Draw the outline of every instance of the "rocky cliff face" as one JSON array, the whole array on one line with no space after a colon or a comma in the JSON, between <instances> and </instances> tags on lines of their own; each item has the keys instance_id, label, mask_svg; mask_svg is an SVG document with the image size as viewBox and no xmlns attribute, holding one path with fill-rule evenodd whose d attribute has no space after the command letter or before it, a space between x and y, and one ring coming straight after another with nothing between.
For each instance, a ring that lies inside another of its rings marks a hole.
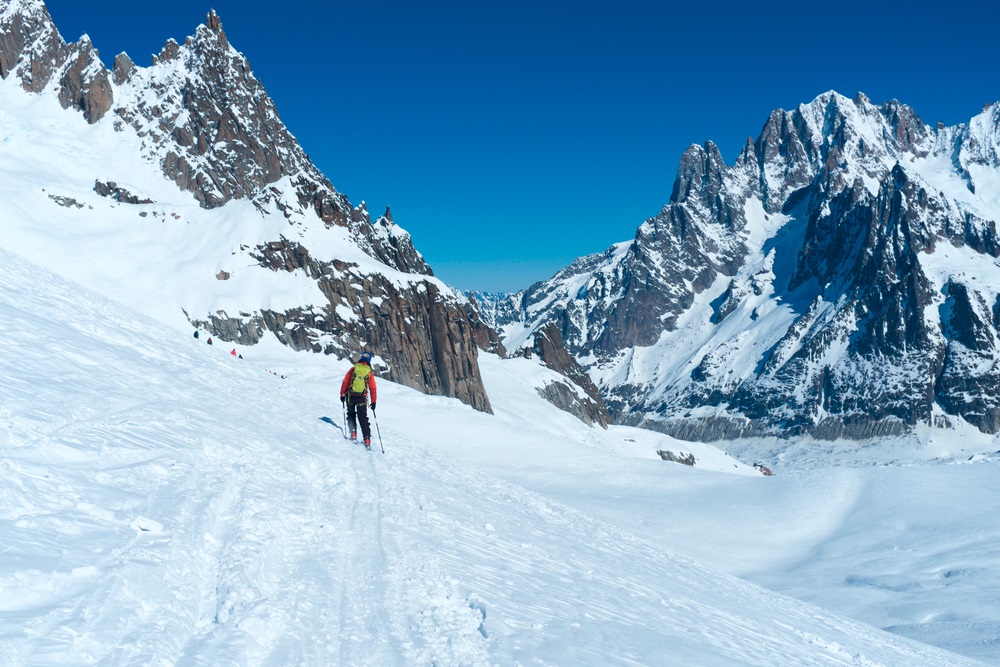
<instances>
[{"instance_id":1,"label":"rocky cliff face","mask_svg":"<svg viewBox=\"0 0 1000 667\"><path fill-rule=\"evenodd\" d=\"M516 346L509 352L496 333L495 327L497 322L511 322L517 320L522 301L518 295L472 293L469 298L476 310L477 320L482 323L483 340L480 344L480 348L498 351L501 356L509 354L528 358L537 357L545 367L562 376L562 380L545 385L537 389L540 395L555 406L576 416L589 425L597 424L604 428L614 422L599 390L585 370L567 349L560 328L552 322L532 331L525 330L521 334L531 334L526 337L509 336L509 342Z\"/></svg>"},{"instance_id":2,"label":"rocky cliff face","mask_svg":"<svg viewBox=\"0 0 1000 667\"><path fill-rule=\"evenodd\" d=\"M589 425L597 424L606 429L611 422L611 418L597 387L579 364L567 351L558 328L552 323L535 332L533 345L531 349L548 368L564 376L569 382L550 384L539 390L543 397L558 407L575 415Z\"/></svg>"},{"instance_id":3,"label":"rocky cliff face","mask_svg":"<svg viewBox=\"0 0 1000 667\"><path fill-rule=\"evenodd\" d=\"M558 327L572 353L587 366L616 418L695 440L750 435L866 436L904 432L918 424L967 421L990 433L998 432L998 289L1000 245L996 228L1000 212L1000 105L988 106L967 125L929 128L910 107L894 102L877 106L861 95L852 100L830 92L793 111L774 111L756 141L750 141L732 166L726 166L714 145L693 146L682 158L668 205L639 228L633 240L580 260L551 279L507 299L489 312L512 348L549 323Z\"/></svg>"},{"instance_id":4,"label":"rocky cliff face","mask_svg":"<svg viewBox=\"0 0 1000 667\"><path fill-rule=\"evenodd\" d=\"M266 335L273 335L293 349L353 358L359 350L359 344L375 351L389 366L379 369L381 377L434 394L454 397L481 411L490 411L490 405L479 376L476 322L470 318L456 316L456 298L437 282L400 283L380 274L363 272L356 264L339 261L326 262L311 256L307 248L283 239L255 248L251 253L263 267L272 270L303 271L316 282L326 301L322 307L309 306L281 312L265 309L250 313L213 313L207 319L191 318L196 326L214 332L219 338L253 346Z\"/></svg>"},{"instance_id":5,"label":"rocky cliff face","mask_svg":"<svg viewBox=\"0 0 1000 667\"><path fill-rule=\"evenodd\" d=\"M74 108L82 111L89 123L97 122L111 107L113 94L109 75L88 37L84 36L77 43L67 44L58 33L44 4L38 0L4 0L0 5L0 75L5 79L13 73L26 91L40 93L51 87L65 108Z\"/></svg>"},{"instance_id":6,"label":"rocky cliff face","mask_svg":"<svg viewBox=\"0 0 1000 667\"><path fill-rule=\"evenodd\" d=\"M257 217L287 222L283 231L262 242L237 248L233 252L261 271L307 275L323 297L290 308L272 309L257 302L241 304L237 311L198 312L180 303L192 324L205 328L219 339L251 344L270 334L296 349L353 357L364 347L371 348L387 365L390 379L429 393L456 397L478 409L491 410L479 372L477 341L488 347L490 338L467 300L437 280L406 232L395 224L389 211L373 222L365 206L353 206L312 163L280 119L274 105L244 56L233 48L215 12L182 45L170 39L148 67L139 67L125 54L118 55L110 72L87 37L70 45L61 38L42 0L0 0L0 76L16 78L27 92L56 95L64 108L80 110L90 123L111 123L121 134L136 138L145 159L159 166L165 178L193 196L203 209L220 209L239 202L252 201ZM124 204L152 203L97 175L94 191ZM220 287L230 274L218 271Z\"/></svg>"}]
</instances>

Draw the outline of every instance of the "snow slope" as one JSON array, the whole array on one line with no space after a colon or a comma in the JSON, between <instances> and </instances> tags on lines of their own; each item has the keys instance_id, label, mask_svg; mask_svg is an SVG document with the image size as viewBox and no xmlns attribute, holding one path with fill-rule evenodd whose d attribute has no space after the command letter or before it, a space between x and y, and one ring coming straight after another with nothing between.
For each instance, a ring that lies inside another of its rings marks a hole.
<instances>
[{"instance_id":1,"label":"snow slope","mask_svg":"<svg viewBox=\"0 0 1000 667\"><path fill-rule=\"evenodd\" d=\"M720 573L631 532L584 507L575 507L456 460L441 444L444 430L465 436L458 445L500 456L494 439L539 450L553 435L529 420L514 425L504 406L493 419L449 399L429 397L386 383L379 411L386 455L349 446L341 437L339 406L329 395L339 369L322 378L317 367L286 379L185 336L0 249L0 453L0 652L9 664L207 665L211 664L492 665L542 664L643 665L966 665L973 661L866 626ZM763 490L770 479L703 471L612 451L611 442L629 432L610 431L605 447L574 445L581 454L620 464L590 471L577 488L595 485L595 499L620 472L654 470L666 484L694 476L698 484L741 481ZM520 375L492 366L487 374L490 385L515 382ZM539 400L529 417L545 417L546 404ZM468 438L477 433L486 440L486 448Z\"/></svg>"}]
</instances>

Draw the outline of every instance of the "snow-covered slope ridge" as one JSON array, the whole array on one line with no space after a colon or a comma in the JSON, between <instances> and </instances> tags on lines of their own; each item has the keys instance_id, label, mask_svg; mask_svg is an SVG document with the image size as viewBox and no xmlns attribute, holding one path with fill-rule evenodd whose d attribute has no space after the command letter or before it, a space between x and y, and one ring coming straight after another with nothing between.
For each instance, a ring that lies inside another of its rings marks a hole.
<instances>
[{"instance_id":1,"label":"snow-covered slope ridge","mask_svg":"<svg viewBox=\"0 0 1000 667\"><path fill-rule=\"evenodd\" d=\"M391 378L430 393L457 397L480 410L490 410L478 371L475 332L480 328L465 300L437 279L388 212L373 223L364 205L355 207L319 172L279 118L274 105L243 55L231 45L214 11L182 45L169 40L150 67L138 67L123 53L109 72L87 37L69 45L61 38L42 0L0 0L0 72L3 76L2 181L16 197L3 198L4 243L36 261L177 326L197 326L225 341L248 347L273 336L294 349L351 357L365 344L376 351ZM89 257L88 266L69 260L83 251ZM83 240L84 248L65 239Z\"/></svg>"},{"instance_id":2,"label":"snow-covered slope ridge","mask_svg":"<svg viewBox=\"0 0 1000 667\"><path fill-rule=\"evenodd\" d=\"M0 356L6 365L0 378L1 534L7 537L0 561L0 654L12 665L118 664L123 665L226 664L479 665L509 664L888 665L973 665L972 661L837 617L656 549L619 529L515 486L463 468L406 436L384 415L385 456L346 445L339 434L340 418L329 400L295 377L285 380L174 331L0 250ZM496 420L441 398L435 400L454 422ZM435 401L398 387L397 394Z\"/></svg>"},{"instance_id":3,"label":"snow-covered slope ridge","mask_svg":"<svg viewBox=\"0 0 1000 667\"><path fill-rule=\"evenodd\" d=\"M692 147L683 155L669 204L639 228L634 239L577 262L547 281L499 304L491 321L504 330L506 346L514 349L546 322L557 322L570 349L589 370L616 418L689 438L706 439L762 434L864 437L909 432L918 424L950 425L964 420L991 434L1000 430L998 346L1000 255L1000 104L987 106L967 124L951 127L926 125L912 109L895 101L877 106L861 94L851 100L831 91L792 111L775 111L731 167L726 165L713 143Z\"/></svg>"}]
</instances>

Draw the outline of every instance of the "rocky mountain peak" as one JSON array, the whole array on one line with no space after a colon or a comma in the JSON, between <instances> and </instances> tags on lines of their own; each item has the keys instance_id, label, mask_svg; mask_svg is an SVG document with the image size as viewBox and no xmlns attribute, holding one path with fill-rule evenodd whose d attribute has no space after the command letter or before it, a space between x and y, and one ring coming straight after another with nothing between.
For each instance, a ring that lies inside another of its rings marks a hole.
<instances>
[{"instance_id":1,"label":"rocky mountain peak","mask_svg":"<svg viewBox=\"0 0 1000 667\"><path fill-rule=\"evenodd\" d=\"M225 34L222 25L221 19L214 9L211 9L208 14L204 25L209 31L218 35L224 38ZM227 42L226 46L228 46Z\"/></svg>"},{"instance_id":2,"label":"rocky mountain peak","mask_svg":"<svg viewBox=\"0 0 1000 667\"><path fill-rule=\"evenodd\" d=\"M681 438L710 439L774 434L862 438L906 431L917 425L961 419L991 433L1000 430L1000 373L994 360L1000 352L1000 297L994 284L1000 252L1000 211L986 187L1000 179L1000 105L990 105L965 125L931 128L912 108L895 100L877 106L862 93L851 99L831 91L790 111L776 110L730 168L709 143L689 148L682 156L668 205L639 227L633 241L584 259L495 310L496 323L523 338L551 323L558 326L569 350L597 383L615 419L659 429Z\"/></svg>"},{"instance_id":3,"label":"rocky mountain peak","mask_svg":"<svg viewBox=\"0 0 1000 667\"><path fill-rule=\"evenodd\" d=\"M933 149L933 132L910 107L894 101L877 107L862 93L851 99L831 91L806 104L799 105L794 112L774 111L755 144L762 175L762 191L765 207L770 211L780 210L792 194L808 186L817 186L832 196L852 184L858 175L873 185L886 176L894 163L902 158L926 156Z\"/></svg>"},{"instance_id":4,"label":"rocky mountain peak","mask_svg":"<svg viewBox=\"0 0 1000 667\"><path fill-rule=\"evenodd\" d=\"M124 85L136 70L136 65L126 53L122 52L115 57L112 73L112 80L116 86L120 86Z\"/></svg>"},{"instance_id":5,"label":"rocky mountain peak","mask_svg":"<svg viewBox=\"0 0 1000 667\"><path fill-rule=\"evenodd\" d=\"M897 101L893 100L878 108L887 121L892 132L892 139L902 152L916 154L920 153L926 154L926 144L931 131L929 127L920 118L912 108Z\"/></svg>"},{"instance_id":6,"label":"rocky mountain peak","mask_svg":"<svg viewBox=\"0 0 1000 667\"><path fill-rule=\"evenodd\" d=\"M598 424L605 429L612 420L597 387L576 360L567 352L558 327L550 323L535 333L532 347L526 349L537 355L545 366L565 377L567 381L552 383L538 390L544 398L562 409L575 415L587 424Z\"/></svg>"},{"instance_id":7,"label":"rocky mountain peak","mask_svg":"<svg viewBox=\"0 0 1000 667\"><path fill-rule=\"evenodd\" d=\"M0 73L5 79L16 71L26 91L40 92L49 81L57 62L65 59L66 44L58 32L44 3L39 0L0 0Z\"/></svg>"},{"instance_id":8,"label":"rocky mountain peak","mask_svg":"<svg viewBox=\"0 0 1000 667\"><path fill-rule=\"evenodd\" d=\"M88 122L95 123L109 111L113 103L113 94L109 73L100 59L99 52L95 49L88 36L84 35L77 43L70 45L66 64L60 78L59 100L65 108L75 108L81 110Z\"/></svg>"},{"instance_id":9,"label":"rocky mountain peak","mask_svg":"<svg viewBox=\"0 0 1000 667\"><path fill-rule=\"evenodd\" d=\"M693 145L687 149L681 158L669 203L684 203L694 194L701 196L701 204L711 207L722 186L723 174L726 166L718 147L710 140L703 145Z\"/></svg>"},{"instance_id":10,"label":"rocky mountain peak","mask_svg":"<svg viewBox=\"0 0 1000 667\"><path fill-rule=\"evenodd\" d=\"M39 94L51 85L56 88L59 100L64 107L81 110L89 123L96 123L110 108L114 100L110 77L89 37L85 34L77 43L67 44L57 30L45 5L41 0L7 0L0 4L0 75L6 78L12 75L19 78L24 89Z\"/></svg>"},{"instance_id":11,"label":"rocky mountain peak","mask_svg":"<svg viewBox=\"0 0 1000 667\"><path fill-rule=\"evenodd\" d=\"M748 136L743 148L740 153L735 164L738 169L742 169L756 164L756 155L754 141L753 137Z\"/></svg>"},{"instance_id":12,"label":"rocky mountain peak","mask_svg":"<svg viewBox=\"0 0 1000 667\"><path fill-rule=\"evenodd\" d=\"M177 58L180 53L180 45L175 39L169 38L165 43L159 54L153 58L153 65L167 63Z\"/></svg>"},{"instance_id":13,"label":"rocky mountain peak","mask_svg":"<svg viewBox=\"0 0 1000 667\"><path fill-rule=\"evenodd\" d=\"M205 22L196 29L195 36L187 38L186 43L190 45L193 42L198 41L203 42L211 48L216 48L221 51L226 51L230 49L230 44L220 17L213 8L207 16Z\"/></svg>"},{"instance_id":14,"label":"rocky mountain peak","mask_svg":"<svg viewBox=\"0 0 1000 667\"><path fill-rule=\"evenodd\" d=\"M218 207L234 199L250 199L282 177L308 169L316 180L322 179L278 117L273 103L251 71L245 57L231 48L221 35L202 25L195 38L188 38L182 46L172 39L167 41L151 67L129 76L119 92L121 100L115 112L119 120L133 126L146 141L147 151L162 163L166 177L192 193L205 208ZM341 202L337 207L345 218L349 215L347 203ZM150 98L145 91L156 93Z\"/></svg>"},{"instance_id":15,"label":"rocky mountain peak","mask_svg":"<svg viewBox=\"0 0 1000 667\"><path fill-rule=\"evenodd\" d=\"M8 27L11 33L22 36L29 34L34 34L35 30L11 29L13 25L24 26L44 25L46 32L50 27L54 28L51 17L43 0L0 0L0 23Z\"/></svg>"}]
</instances>

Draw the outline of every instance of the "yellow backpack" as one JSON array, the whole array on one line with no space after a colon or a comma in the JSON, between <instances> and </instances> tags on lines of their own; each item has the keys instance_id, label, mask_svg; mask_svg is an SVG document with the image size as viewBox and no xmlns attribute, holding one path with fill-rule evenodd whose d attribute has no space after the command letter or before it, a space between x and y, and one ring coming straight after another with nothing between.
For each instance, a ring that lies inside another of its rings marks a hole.
<instances>
[{"instance_id":1,"label":"yellow backpack","mask_svg":"<svg viewBox=\"0 0 1000 667\"><path fill-rule=\"evenodd\" d=\"M367 394L368 386L367 381L372 372L371 367L367 364L358 362L354 367L352 380L349 386L349 392L354 396L363 396Z\"/></svg>"}]
</instances>

